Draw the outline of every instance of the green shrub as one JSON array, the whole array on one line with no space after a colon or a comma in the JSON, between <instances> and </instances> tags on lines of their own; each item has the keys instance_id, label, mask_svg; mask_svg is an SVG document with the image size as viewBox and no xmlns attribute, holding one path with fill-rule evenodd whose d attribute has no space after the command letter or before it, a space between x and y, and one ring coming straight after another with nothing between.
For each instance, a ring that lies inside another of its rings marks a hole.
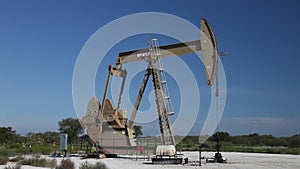
<instances>
[{"instance_id":1,"label":"green shrub","mask_svg":"<svg viewBox=\"0 0 300 169\"><path fill-rule=\"evenodd\" d=\"M75 166L74 162L69 159L64 159L63 161L62 159L60 166L57 166L56 169L75 169Z\"/></svg>"},{"instance_id":2,"label":"green shrub","mask_svg":"<svg viewBox=\"0 0 300 169\"><path fill-rule=\"evenodd\" d=\"M50 147L43 147L42 149L41 147L40 153L46 155L50 155L53 151L54 150Z\"/></svg>"},{"instance_id":3,"label":"green shrub","mask_svg":"<svg viewBox=\"0 0 300 169\"><path fill-rule=\"evenodd\" d=\"M40 154L49 155L59 150L59 147L55 147L57 146L53 147L52 145L41 145L35 144L37 145L31 145L33 146L29 149L23 150L26 151L25 153L27 152L35 154Z\"/></svg>"},{"instance_id":4,"label":"green shrub","mask_svg":"<svg viewBox=\"0 0 300 169\"><path fill-rule=\"evenodd\" d=\"M12 145L11 143L8 147L8 148L13 149L20 149L22 146L20 144L14 143Z\"/></svg>"},{"instance_id":5,"label":"green shrub","mask_svg":"<svg viewBox=\"0 0 300 169\"><path fill-rule=\"evenodd\" d=\"M93 165L94 164L89 164L86 162L84 162L84 164L83 162L79 168L80 169L108 169L108 168L105 164L101 162L97 162L97 163Z\"/></svg>"},{"instance_id":6,"label":"green shrub","mask_svg":"<svg viewBox=\"0 0 300 169\"><path fill-rule=\"evenodd\" d=\"M7 156L5 157L15 156L16 154L16 150L15 149L3 148L1 146L0 151L0 156Z\"/></svg>"},{"instance_id":7,"label":"green shrub","mask_svg":"<svg viewBox=\"0 0 300 169\"><path fill-rule=\"evenodd\" d=\"M9 158L7 157L0 157L0 165L5 165L9 162Z\"/></svg>"},{"instance_id":8,"label":"green shrub","mask_svg":"<svg viewBox=\"0 0 300 169\"><path fill-rule=\"evenodd\" d=\"M15 150L16 154L22 155L21 154L23 155L24 154L30 154L31 153L29 148L26 148L22 147L20 148Z\"/></svg>"}]
</instances>

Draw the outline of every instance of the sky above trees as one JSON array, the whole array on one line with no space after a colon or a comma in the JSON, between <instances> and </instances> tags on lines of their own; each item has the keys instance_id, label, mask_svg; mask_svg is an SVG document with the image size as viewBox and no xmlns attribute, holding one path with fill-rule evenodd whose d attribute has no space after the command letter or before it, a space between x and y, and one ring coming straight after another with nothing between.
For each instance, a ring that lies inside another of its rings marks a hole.
<instances>
[{"instance_id":1,"label":"sky above trees","mask_svg":"<svg viewBox=\"0 0 300 169\"><path fill-rule=\"evenodd\" d=\"M172 14L185 19L198 27L200 18L204 17L210 22L216 35L220 51L228 51L230 56L221 58L226 74L228 92L226 105L220 128L232 134L246 134L255 132L263 134L273 134L277 136L293 135L299 133L300 126L299 99L300 93L299 68L298 64L300 51L298 49L300 35L299 12L299 2L295 0L237 1L174 1L170 2L164 1L127 1L43 1L30 0L26 1L0 1L0 60L0 126L11 126L19 132L24 134L31 131L38 131L57 130L57 121L69 117L76 117L72 100L72 79L73 71L78 55L85 43L91 35L104 25L120 17L141 12L160 12ZM123 41L115 47L107 54L106 63L114 63L118 52L147 47L145 39L150 37L149 35L140 36ZM196 135L200 133L200 128L203 124L204 112L208 110L210 97L206 92L210 89L202 87L201 103L202 109L190 133ZM105 65L98 69L96 84L97 97L101 99L107 69ZM131 83L132 100L134 101L143 75L142 73L136 76L137 83ZM161 44L167 44L174 41L174 39L158 36ZM145 126L143 129L144 135L153 134L150 127ZM180 102L177 92L173 92L173 102ZM149 103L145 100L141 106L142 110L149 107ZM199 78L200 84L205 84L204 72L203 79ZM188 64L192 64L190 59L182 59ZM179 110L179 106L175 105L175 110ZM157 122L149 126L158 126ZM102 44L106 43L107 39L103 39ZM176 85L170 89L177 90Z\"/></svg>"}]
</instances>

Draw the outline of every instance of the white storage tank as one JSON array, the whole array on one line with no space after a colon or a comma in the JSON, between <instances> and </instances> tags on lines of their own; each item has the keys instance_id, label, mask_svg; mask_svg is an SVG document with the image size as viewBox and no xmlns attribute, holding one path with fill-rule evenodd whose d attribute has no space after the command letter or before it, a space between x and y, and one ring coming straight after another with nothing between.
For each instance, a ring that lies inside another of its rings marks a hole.
<instances>
[{"instance_id":1,"label":"white storage tank","mask_svg":"<svg viewBox=\"0 0 300 169\"><path fill-rule=\"evenodd\" d=\"M172 156L176 155L176 149L174 145L159 145L158 147L157 145L156 151L156 155L163 156Z\"/></svg>"}]
</instances>

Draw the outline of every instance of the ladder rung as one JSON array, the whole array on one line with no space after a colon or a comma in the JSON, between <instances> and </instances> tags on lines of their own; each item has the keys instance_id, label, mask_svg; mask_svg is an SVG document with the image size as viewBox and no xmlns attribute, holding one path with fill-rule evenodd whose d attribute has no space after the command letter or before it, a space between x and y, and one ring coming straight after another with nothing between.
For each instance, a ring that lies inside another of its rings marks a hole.
<instances>
[{"instance_id":1,"label":"ladder rung","mask_svg":"<svg viewBox=\"0 0 300 169\"><path fill-rule=\"evenodd\" d=\"M168 116L174 115L176 113L172 112L168 112Z\"/></svg>"}]
</instances>

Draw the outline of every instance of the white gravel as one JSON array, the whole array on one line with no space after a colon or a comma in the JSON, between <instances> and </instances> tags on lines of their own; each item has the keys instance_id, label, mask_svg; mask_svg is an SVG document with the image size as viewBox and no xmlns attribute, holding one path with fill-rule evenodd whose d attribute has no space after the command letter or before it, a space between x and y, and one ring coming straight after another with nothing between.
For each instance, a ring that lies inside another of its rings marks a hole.
<instances>
[{"instance_id":1,"label":"white gravel","mask_svg":"<svg viewBox=\"0 0 300 169\"><path fill-rule=\"evenodd\" d=\"M300 155L292 155L270 154L246 153L223 152L224 158L227 158L227 163L223 164L215 163L206 163L205 160L202 160L202 166L180 165L155 165L143 164L144 160L140 159L137 160L133 159L111 158L101 159L84 159L82 160L78 157L73 157L69 158L75 163L77 169L80 165L86 161L91 164L94 164L99 161L104 163L111 169L157 169L161 168L168 169L172 169L205 168L209 168L213 169L217 168L234 169L280 169L284 168L295 169L300 169ZM198 152L183 152L184 155L189 158L190 161L194 161L198 160ZM215 154L212 152L202 152L202 156L207 157L211 157ZM44 169L40 167L22 166L22 169ZM59 164L62 158L55 158ZM51 157L43 156L42 158L52 159ZM0 169L4 169L5 165L0 165ZM13 163L9 163L6 165L16 165Z\"/></svg>"}]
</instances>

